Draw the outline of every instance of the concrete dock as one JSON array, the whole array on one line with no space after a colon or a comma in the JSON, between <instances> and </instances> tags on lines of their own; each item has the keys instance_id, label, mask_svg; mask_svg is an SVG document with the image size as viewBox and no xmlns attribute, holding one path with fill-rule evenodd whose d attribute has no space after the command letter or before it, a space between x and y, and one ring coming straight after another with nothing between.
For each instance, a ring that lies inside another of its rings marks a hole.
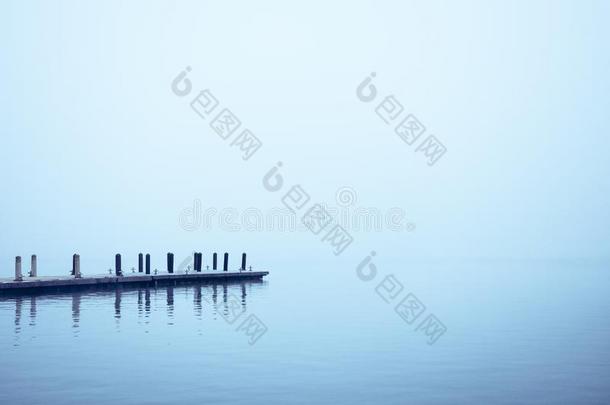
<instances>
[{"instance_id":1,"label":"concrete dock","mask_svg":"<svg viewBox=\"0 0 610 405\"><path fill-rule=\"evenodd\" d=\"M214 272L192 272L180 274L176 273L160 273L155 275L139 273L134 273L122 276L103 274L77 278L73 276L60 277L23 277L21 282L8 278L0 278L0 294L5 293L15 294L21 292L28 292L61 289L76 289L84 287L99 286L140 285L148 285L152 286L174 284L185 282L212 282L216 283L231 282L241 280L259 280L268 275L268 271L218 271Z\"/></svg>"}]
</instances>

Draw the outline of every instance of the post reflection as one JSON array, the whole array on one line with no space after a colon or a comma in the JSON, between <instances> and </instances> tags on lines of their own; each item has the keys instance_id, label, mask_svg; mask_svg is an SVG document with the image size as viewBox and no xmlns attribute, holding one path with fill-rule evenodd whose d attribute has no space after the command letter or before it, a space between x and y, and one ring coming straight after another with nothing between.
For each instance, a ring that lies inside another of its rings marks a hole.
<instances>
[{"instance_id":1,"label":"post reflection","mask_svg":"<svg viewBox=\"0 0 610 405\"><path fill-rule=\"evenodd\" d=\"M150 288L146 288L144 291L145 295L144 308L145 313L145 317L148 318L150 314L151 308L151 299Z\"/></svg>"},{"instance_id":2,"label":"post reflection","mask_svg":"<svg viewBox=\"0 0 610 405\"><path fill-rule=\"evenodd\" d=\"M242 307L245 313L246 309L246 290L245 283L242 282L240 285L241 287L241 299Z\"/></svg>"},{"instance_id":3,"label":"post reflection","mask_svg":"<svg viewBox=\"0 0 610 405\"><path fill-rule=\"evenodd\" d=\"M80 310L82 294L77 292L76 292L72 294L72 320L73 322L72 327L76 329L77 328L79 327L80 317Z\"/></svg>"},{"instance_id":4,"label":"post reflection","mask_svg":"<svg viewBox=\"0 0 610 405\"><path fill-rule=\"evenodd\" d=\"M31 326L35 326L36 322L36 296L32 296L31 298L30 296L30 321L29 325Z\"/></svg>"},{"instance_id":5,"label":"post reflection","mask_svg":"<svg viewBox=\"0 0 610 405\"><path fill-rule=\"evenodd\" d=\"M143 312L143 290L138 290L137 303L138 312L138 316L141 317Z\"/></svg>"},{"instance_id":6,"label":"post reflection","mask_svg":"<svg viewBox=\"0 0 610 405\"><path fill-rule=\"evenodd\" d=\"M217 299L218 295L217 286L215 283L212 287L213 292L212 295L212 299L214 306L217 304Z\"/></svg>"},{"instance_id":7,"label":"post reflection","mask_svg":"<svg viewBox=\"0 0 610 405\"><path fill-rule=\"evenodd\" d=\"M203 311L202 302L202 285L198 285L194 287L193 303L194 307L194 312L197 318L200 319L202 315L202 309Z\"/></svg>"},{"instance_id":8,"label":"post reflection","mask_svg":"<svg viewBox=\"0 0 610 405\"><path fill-rule=\"evenodd\" d=\"M214 318L215 320L218 313L217 307L218 297L218 291L217 286L215 283L212 287L212 314Z\"/></svg>"},{"instance_id":9,"label":"post reflection","mask_svg":"<svg viewBox=\"0 0 610 405\"><path fill-rule=\"evenodd\" d=\"M15 322L14 320L15 328L15 334L19 334L21 330L21 320L22 312L23 300L21 297L17 297L15 301Z\"/></svg>"},{"instance_id":10,"label":"post reflection","mask_svg":"<svg viewBox=\"0 0 610 405\"><path fill-rule=\"evenodd\" d=\"M169 320L167 325L173 325L172 321L174 317L174 287L169 285L166 289L167 314Z\"/></svg>"},{"instance_id":11,"label":"post reflection","mask_svg":"<svg viewBox=\"0 0 610 405\"><path fill-rule=\"evenodd\" d=\"M115 309L115 319L120 320L121 316L121 305L122 293L121 288L116 288L115 293L114 307Z\"/></svg>"}]
</instances>

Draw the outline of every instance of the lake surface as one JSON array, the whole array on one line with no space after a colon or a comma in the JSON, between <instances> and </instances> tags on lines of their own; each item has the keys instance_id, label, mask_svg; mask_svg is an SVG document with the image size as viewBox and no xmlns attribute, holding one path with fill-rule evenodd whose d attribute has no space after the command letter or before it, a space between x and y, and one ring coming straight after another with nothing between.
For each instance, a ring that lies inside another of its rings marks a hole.
<instances>
[{"instance_id":1,"label":"lake surface","mask_svg":"<svg viewBox=\"0 0 610 405\"><path fill-rule=\"evenodd\" d=\"M395 302L385 302L380 289L381 275L369 282L358 279L354 267L277 263L263 283L191 284L168 287L89 291L18 297L0 297L0 404L106 403L111 404L222 403L376 403L417 404L528 403L607 404L610 400L610 279L606 263L489 261L412 263L392 273L404 286L401 297L412 291L426 306L426 311L410 325L394 312ZM448 329L433 344L417 325L429 314L434 314Z\"/></svg>"}]
</instances>

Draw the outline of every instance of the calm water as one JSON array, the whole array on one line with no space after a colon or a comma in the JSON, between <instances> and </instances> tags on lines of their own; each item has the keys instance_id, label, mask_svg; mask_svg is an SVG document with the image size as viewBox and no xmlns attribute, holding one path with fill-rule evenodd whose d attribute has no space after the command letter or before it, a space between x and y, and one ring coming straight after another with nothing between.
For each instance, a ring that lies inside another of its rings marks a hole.
<instances>
[{"instance_id":1,"label":"calm water","mask_svg":"<svg viewBox=\"0 0 610 405\"><path fill-rule=\"evenodd\" d=\"M393 273L405 286L404 293L414 292L427 307L425 314L434 313L448 328L434 345L428 345L424 334L402 321L374 290L380 279L367 283L357 279L353 266L330 268L319 265L299 268L280 262L265 282L124 289L8 298L0 298L0 404L106 403L111 404L170 403L394 403L466 404L477 403L536 403L610 404L610 269L604 264L569 262L486 262L413 263ZM260 320L266 329L253 344L245 321Z\"/></svg>"}]
</instances>

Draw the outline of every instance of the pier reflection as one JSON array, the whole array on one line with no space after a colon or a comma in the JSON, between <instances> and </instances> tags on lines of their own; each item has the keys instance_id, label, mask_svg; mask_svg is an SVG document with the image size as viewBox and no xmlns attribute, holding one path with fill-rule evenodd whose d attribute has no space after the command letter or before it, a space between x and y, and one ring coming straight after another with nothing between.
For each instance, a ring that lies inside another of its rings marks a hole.
<instances>
[{"instance_id":1,"label":"pier reflection","mask_svg":"<svg viewBox=\"0 0 610 405\"><path fill-rule=\"evenodd\" d=\"M250 280L224 283L204 283L198 282L158 287L140 286L111 288L99 287L76 291L56 291L48 293L33 293L29 295L12 296L0 295L0 304L14 306L14 325L15 345L19 343L19 336L24 333L24 328L33 329L40 314L39 308L43 308L42 313L49 316L56 316L58 322L66 317L58 315L57 309L49 310L48 307L61 308L67 306L67 311L71 310L71 327L77 337L81 326L82 303L86 303L85 318L95 323L104 322L104 319L114 319L118 330L122 323L133 317L139 325L148 325L155 319L164 317L167 325L172 326L180 316L189 313L198 320L216 319L219 312L218 306L222 305L224 315L236 310L244 313L247 309L247 298L253 288L266 288L266 281ZM29 321L24 325L23 312L29 310ZM222 297L219 301L219 289L222 289ZM184 302L192 309L185 310Z\"/></svg>"}]
</instances>

